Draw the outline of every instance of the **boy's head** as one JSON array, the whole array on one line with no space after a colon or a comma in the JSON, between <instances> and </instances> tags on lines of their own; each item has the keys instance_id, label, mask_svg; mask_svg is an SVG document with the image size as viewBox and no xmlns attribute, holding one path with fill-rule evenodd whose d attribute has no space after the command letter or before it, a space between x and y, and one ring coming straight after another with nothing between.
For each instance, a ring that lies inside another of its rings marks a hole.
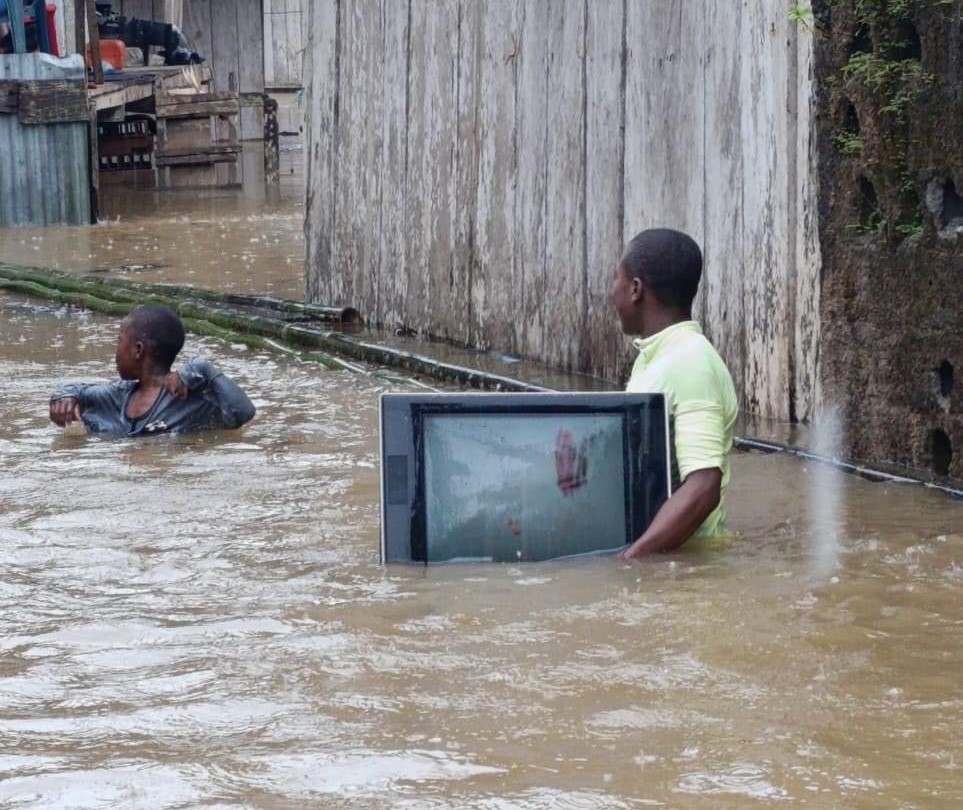
<instances>
[{"instance_id":1,"label":"boy's head","mask_svg":"<svg viewBox=\"0 0 963 810\"><path fill-rule=\"evenodd\" d=\"M167 373L184 344L185 332L183 325L177 314L167 308L151 305L141 305L132 311L121 324L115 357L118 371L122 379L139 380L148 370Z\"/></svg>"},{"instance_id":2,"label":"boy's head","mask_svg":"<svg viewBox=\"0 0 963 810\"><path fill-rule=\"evenodd\" d=\"M697 292L702 270L702 253L694 240L682 232L661 228L642 231L629 242L617 267L611 295L624 331L628 334L643 334L647 332L646 325L647 315L669 316L678 320L685 320L691 317L691 306Z\"/></svg>"}]
</instances>

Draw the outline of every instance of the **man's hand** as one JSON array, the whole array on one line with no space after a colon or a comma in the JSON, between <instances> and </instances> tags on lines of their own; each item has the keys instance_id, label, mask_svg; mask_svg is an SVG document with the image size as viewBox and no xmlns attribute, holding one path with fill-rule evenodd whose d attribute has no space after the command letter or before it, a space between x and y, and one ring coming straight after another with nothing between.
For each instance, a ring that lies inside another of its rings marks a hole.
<instances>
[{"instance_id":1,"label":"man's hand","mask_svg":"<svg viewBox=\"0 0 963 810\"><path fill-rule=\"evenodd\" d=\"M625 561L636 559L651 553L673 551L687 541L719 504L721 496L722 471L716 467L692 472L684 482L660 508L646 532L631 545L618 555L618 560Z\"/></svg>"},{"instance_id":2,"label":"man's hand","mask_svg":"<svg viewBox=\"0 0 963 810\"><path fill-rule=\"evenodd\" d=\"M54 423L60 427L67 427L75 421L82 421L79 401L73 397L64 397L50 402L49 409L50 418Z\"/></svg>"},{"instance_id":3,"label":"man's hand","mask_svg":"<svg viewBox=\"0 0 963 810\"><path fill-rule=\"evenodd\" d=\"M171 371L163 378L162 385L162 389L167 391L174 399L181 400L186 398L189 393L189 389L177 372Z\"/></svg>"}]
</instances>

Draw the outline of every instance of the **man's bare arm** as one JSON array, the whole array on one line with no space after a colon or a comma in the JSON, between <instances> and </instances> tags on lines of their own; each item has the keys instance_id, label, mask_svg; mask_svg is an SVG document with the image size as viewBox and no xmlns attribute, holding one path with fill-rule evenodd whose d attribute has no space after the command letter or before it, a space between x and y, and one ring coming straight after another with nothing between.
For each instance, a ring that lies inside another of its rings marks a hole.
<instances>
[{"instance_id":1,"label":"man's bare arm","mask_svg":"<svg viewBox=\"0 0 963 810\"><path fill-rule=\"evenodd\" d=\"M661 507L645 533L619 555L620 559L631 560L651 553L672 551L686 542L719 504L721 496L722 472L717 467L691 472L683 483Z\"/></svg>"}]
</instances>

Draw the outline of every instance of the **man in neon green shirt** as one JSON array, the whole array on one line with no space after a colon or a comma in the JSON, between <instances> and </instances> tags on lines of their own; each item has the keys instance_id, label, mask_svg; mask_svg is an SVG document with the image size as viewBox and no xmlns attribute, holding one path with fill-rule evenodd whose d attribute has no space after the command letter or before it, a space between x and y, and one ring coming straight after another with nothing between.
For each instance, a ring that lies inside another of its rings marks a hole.
<instances>
[{"instance_id":1,"label":"man in neon green shirt","mask_svg":"<svg viewBox=\"0 0 963 810\"><path fill-rule=\"evenodd\" d=\"M631 392L664 393L669 411L672 452L673 492L642 536L621 553L622 559L633 559L649 553L675 550L691 537L713 537L723 533L724 501L729 479L729 455L732 445L738 404L730 373L719 355L705 337L690 313L702 272L702 254L697 244L683 233L667 229L654 229L640 232L629 243L616 270L611 296L625 334L641 336L633 342L639 351L626 389Z\"/></svg>"}]
</instances>

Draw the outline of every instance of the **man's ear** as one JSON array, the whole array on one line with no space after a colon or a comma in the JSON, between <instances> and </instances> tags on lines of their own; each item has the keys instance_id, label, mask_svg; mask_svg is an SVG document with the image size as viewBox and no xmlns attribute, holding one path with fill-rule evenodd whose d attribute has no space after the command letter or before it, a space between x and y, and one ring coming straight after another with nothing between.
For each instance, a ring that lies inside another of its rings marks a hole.
<instances>
[{"instance_id":1,"label":"man's ear","mask_svg":"<svg viewBox=\"0 0 963 810\"><path fill-rule=\"evenodd\" d=\"M645 284L639 277L633 277L631 280L631 299L635 304L641 301L644 295L645 289Z\"/></svg>"},{"instance_id":2,"label":"man's ear","mask_svg":"<svg viewBox=\"0 0 963 810\"><path fill-rule=\"evenodd\" d=\"M134 346L134 350L135 358L139 360L142 359L145 353L145 344L141 341L137 341Z\"/></svg>"}]
</instances>

